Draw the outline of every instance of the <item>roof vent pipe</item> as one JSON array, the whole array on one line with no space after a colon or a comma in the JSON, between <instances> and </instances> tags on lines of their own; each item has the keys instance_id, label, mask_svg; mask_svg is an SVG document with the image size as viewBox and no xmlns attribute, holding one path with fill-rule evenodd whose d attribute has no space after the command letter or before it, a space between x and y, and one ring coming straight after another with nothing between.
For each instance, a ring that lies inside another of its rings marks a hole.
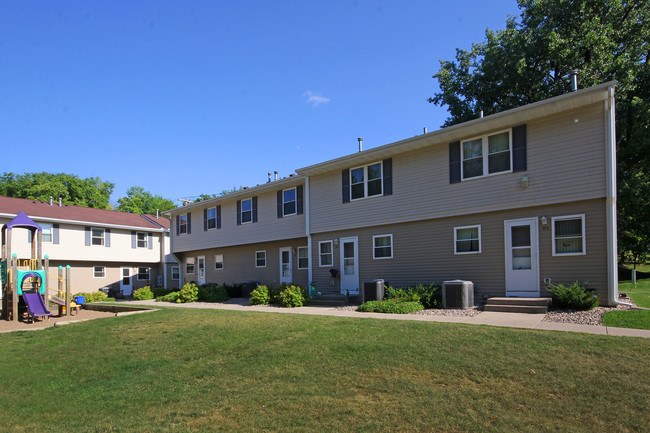
<instances>
[{"instance_id":1,"label":"roof vent pipe","mask_svg":"<svg viewBox=\"0 0 650 433\"><path fill-rule=\"evenodd\" d=\"M359 148L359 152L362 152L363 148L362 150L363 144L363 139L362 137L358 137Z\"/></svg>"},{"instance_id":2,"label":"roof vent pipe","mask_svg":"<svg viewBox=\"0 0 650 433\"><path fill-rule=\"evenodd\" d=\"M427 132L427 127L425 127L423 128L424 134L427 134L428 130Z\"/></svg>"},{"instance_id":3,"label":"roof vent pipe","mask_svg":"<svg viewBox=\"0 0 650 433\"><path fill-rule=\"evenodd\" d=\"M49 203L51 207L53 204L53 198L52 196L48 197L50 198Z\"/></svg>"},{"instance_id":4,"label":"roof vent pipe","mask_svg":"<svg viewBox=\"0 0 650 433\"><path fill-rule=\"evenodd\" d=\"M156 219L159 219L159 209L156 209Z\"/></svg>"},{"instance_id":5,"label":"roof vent pipe","mask_svg":"<svg viewBox=\"0 0 650 433\"><path fill-rule=\"evenodd\" d=\"M482 109L480 112L480 118L483 118L484 117L484 113Z\"/></svg>"},{"instance_id":6,"label":"roof vent pipe","mask_svg":"<svg viewBox=\"0 0 650 433\"><path fill-rule=\"evenodd\" d=\"M62 198L60 197L58 198L59 206L60 208L62 205Z\"/></svg>"},{"instance_id":7,"label":"roof vent pipe","mask_svg":"<svg viewBox=\"0 0 650 433\"><path fill-rule=\"evenodd\" d=\"M576 69L570 72L571 91L575 92L576 91L578 90L577 80L578 70Z\"/></svg>"},{"instance_id":8,"label":"roof vent pipe","mask_svg":"<svg viewBox=\"0 0 650 433\"><path fill-rule=\"evenodd\" d=\"M277 181L278 179L278 172L276 169L274 172L274 180Z\"/></svg>"},{"instance_id":9,"label":"roof vent pipe","mask_svg":"<svg viewBox=\"0 0 650 433\"><path fill-rule=\"evenodd\" d=\"M268 172L268 179L267 183L270 183L271 181L271 172Z\"/></svg>"}]
</instances>

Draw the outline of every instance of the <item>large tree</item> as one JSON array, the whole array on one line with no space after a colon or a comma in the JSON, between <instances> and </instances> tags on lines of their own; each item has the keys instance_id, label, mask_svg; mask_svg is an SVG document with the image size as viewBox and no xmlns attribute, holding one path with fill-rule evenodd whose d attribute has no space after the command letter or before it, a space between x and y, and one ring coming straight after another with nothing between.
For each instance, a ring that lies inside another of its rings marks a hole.
<instances>
[{"instance_id":1,"label":"large tree","mask_svg":"<svg viewBox=\"0 0 650 433\"><path fill-rule=\"evenodd\" d=\"M18 174L6 172L0 177L0 195L12 197L49 201L50 197L57 201L61 197L62 203L102 209L110 209L109 199L114 187L113 183L104 181L98 177L91 177L83 179L75 175L63 173L30 173Z\"/></svg>"},{"instance_id":2,"label":"large tree","mask_svg":"<svg viewBox=\"0 0 650 433\"><path fill-rule=\"evenodd\" d=\"M157 195L153 195L149 192L145 191L143 187L139 186L133 186L127 190L126 197L118 199L118 205L115 210L125 212L143 214L156 214L156 210L161 212L172 209L176 207L172 200L166 199Z\"/></svg>"},{"instance_id":3,"label":"large tree","mask_svg":"<svg viewBox=\"0 0 650 433\"><path fill-rule=\"evenodd\" d=\"M434 75L441 89L428 101L448 108L450 116L443 126L448 126L479 117L481 110L487 115L562 94L569 90L569 73L576 68L579 72L579 87L587 87L611 80L617 80L616 94L619 226L619 248L621 259L624 255L633 262L643 260L650 246L650 209L647 204L650 194L650 7L648 0L519 0L520 18L508 17L505 30L495 32L488 29L484 41L473 44L471 50L457 49L455 61L441 61L441 69Z\"/></svg>"}]
</instances>

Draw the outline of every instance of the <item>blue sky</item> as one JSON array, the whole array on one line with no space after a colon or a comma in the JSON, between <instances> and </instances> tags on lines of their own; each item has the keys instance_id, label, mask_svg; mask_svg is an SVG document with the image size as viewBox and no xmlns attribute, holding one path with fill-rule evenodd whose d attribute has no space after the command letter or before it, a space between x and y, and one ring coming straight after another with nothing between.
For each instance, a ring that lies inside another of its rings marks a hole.
<instances>
[{"instance_id":1,"label":"blue sky","mask_svg":"<svg viewBox=\"0 0 650 433\"><path fill-rule=\"evenodd\" d=\"M398 1L81 1L18 1L0 0L0 161L0 172L67 172L83 177L96 176L115 183L112 203L124 195L129 187L137 184L153 194L174 199L264 183L270 170L285 178L296 169L358 151L357 137L363 137L366 149L386 144L439 128L448 115L445 109L426 102L438 88L432 76L439 70L439 59L452 60L456 48L469 49L472 42L483 41L486 28L503 29L508 15L519 15L516 0Z\"/></svg>"}]
</instances>

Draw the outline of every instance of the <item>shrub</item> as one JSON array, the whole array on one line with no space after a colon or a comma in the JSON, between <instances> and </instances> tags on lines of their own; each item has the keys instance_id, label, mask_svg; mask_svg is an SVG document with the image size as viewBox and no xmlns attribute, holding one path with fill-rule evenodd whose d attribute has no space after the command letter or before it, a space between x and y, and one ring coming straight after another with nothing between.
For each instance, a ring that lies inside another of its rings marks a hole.
<instances>
[{"instance_id":1,"label":"shrub","mask_svg":"<svg viewBox=\"0 0 650 433\"><path fill-rule=\"evenodd\" d=\"M85 302L87 303L98 302L106 301L108 297L105 293L101 291L96 291L98 292L83 292L75 294L72 295L72 299L73 301L75 296L84 296L85 298Z\"/></svg>"},{"instance_id":2,"label":"shrub","mask_svg":"<svg viewBox=\"0 0 650 433\"><path fill-rule=\"evenodd\" d=\"M269 290L267 286L263 285L259 285L256 289L252 291L249 300L252 305L265 305L269 304L270 300Z\"/></svg>"},{"instance_id":3,"label":"shrub","mask_svg":"<svg viewBox=\"0 0 650 433\"><path fill-rule=\"evenodd\" d=\"M577 281L568 285L558 284L549 284L547 289L552 295L552 301L555 306L562 309L583 310L590 310L598 306L598 299L597 295L594 295L592 290L587 289L585 285Z\"/></svg>"},{"instance_id":4,"label":"shrub","mask_svg":"<svg viewBox=\"0 0 650 433\"><path fill-rule=\"evenodd\" d=\"M222 286L226 291L229 298L241 298L242 296L242 285L240 284L233 284L231 285L225 284Z\"/></svg>"},{"instance_id":5,"label":"shrub","mask_svg":"<svg viewBox=\"0 0 650 433\"><path fill-rule=\"evenodd\" d=\"M105 300L105 302L115 302L116 300L116 298L112 297L107 297Z\"/></svg>"},{"instance_id":6,"label":"shrub","mask_svg":"<svg viewBox=\"0 0 650 433\"><path fill-rule=\"evenodd\" d=\"M269 295L269 302L267 303L274 304L279 304L280 302L279 296L281 292L282 291L278 288L269 287L268 289Z\"/></svg>"},{"instance_id":7,"label":"shrub","mask_svg":"<svg viewBox=\"0 0 650 433\"><path fill-rule=\"evenodd\" d=\"M180 292L176 291L175 292L171 292L164 295L156 298L156 301L165 302L178 302L179 298Z\"/></svg>"},{"instance_id":8,"label":"shrub","mask_svg":"<svg viewBox=\"0 0 650 433\"><path fill-rule=\"evenodd\" d=\"M206 286L202 286L198 288L198 300L202 302L223 302L229 299L229 297L225 287L216 285L210 285Z\"/></svg>"},{"instance_id":9,"label":"shrub","mask_svg":"<svg viewBox=\"0 0 650 433\"><path fill-rule=\"evenodd\" d=\"M145 300L154 299L154 295L149 286L145 286L145 287L139 289L134 292L133 291L133 296L134 300Z\"/></svg>"},{"instance_id":10,"label":"shrub","mask_svg":"<svg viewBox=\"0 0 650 433\"><path fill-rule=\"evenodd\" d=\"M421 284L404 288L397 288L389 287L386 289L385 296L386 299L398 299L401 301L420 302L424 308L435 308L440 306L441 302L441 286L432 283L426 286Z\"/></svg>"},{"instance_id":11,"label":"shrub","mask_svg":"<svg viewBox=\"0 0 650 433\"><path fill-rule=\"evenodd\" d=\"M406 314L423 310L423 305L417 301L404 301L397 299L390 299L383 301L369 301L359 306L357 311L364 312L376 312L381 313Z\"/></svg>"},{"instance_id":12,"label":"shrub","mask_svg":"<svg viewBox=\"0 0 650 433\"><path fill-rule=\"evenodd\" d=\"M154 298L158 299L160 297L168 294L176 290L173 290L175 289L160 287L152 287L151 290L153 294Z\"/></svg>"},{"instance_id":13,"label":"shrub","mask_svg":"<svg viewBox=\"0 0 650 433\"><path fill-rule=\"evenodd\" d=\"M181 288L177 302L185 303L194 302L198 301L198 295L199 289L197 285L193 283L187 283Z\"/></svg>"},{"instance_id":14,"label":"shrub","mask_svg":"<svg viewBox=\"0 0 650 433\"><path fill-rule=\"evenodd\" d=\"M281 306L289 308L296 307L300 307L304 305L305 299L304 293L302 289L298 286L294 285L288 285L285 289L281 291L278 298Z\"/></svg>"}]
</instances>

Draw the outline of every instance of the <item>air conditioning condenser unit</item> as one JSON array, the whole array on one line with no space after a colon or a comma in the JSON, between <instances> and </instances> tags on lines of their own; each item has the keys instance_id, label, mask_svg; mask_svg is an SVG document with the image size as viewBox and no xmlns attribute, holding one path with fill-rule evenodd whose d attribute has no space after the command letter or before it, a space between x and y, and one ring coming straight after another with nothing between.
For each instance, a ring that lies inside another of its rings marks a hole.
<instances>
[{"instance_id":1,"label":"air conditioning condenser unit","mask_svg":"<svg viewBox=\"0 0 650 433\"><path fill-rule=\"evenodd\" d=\"M474 289L473 282L460 280L444 281L443 283L442 292L442 300L443 308L450 309L468 309L474 307Z\"/></svg>"}]
</instances>

